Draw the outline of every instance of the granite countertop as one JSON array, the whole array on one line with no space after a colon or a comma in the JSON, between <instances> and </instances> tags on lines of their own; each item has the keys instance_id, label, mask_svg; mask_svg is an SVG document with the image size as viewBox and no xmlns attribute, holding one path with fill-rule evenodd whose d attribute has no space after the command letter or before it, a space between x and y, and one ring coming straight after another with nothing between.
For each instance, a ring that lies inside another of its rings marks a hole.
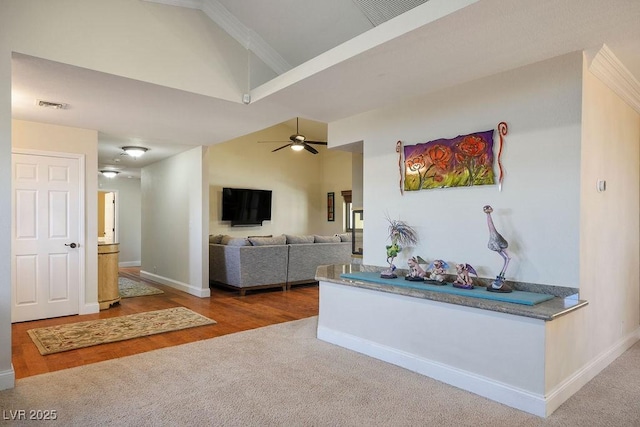
<instances>
[{"instance_id":1,"label":"granite countertop","mask_svg":"<svg viewBox=\"0 0 640 427\"><path fill-rule=\"evenodd\" d=\"M342 285L374 290L447 303L477 308L548 321L553 320L572 311L588 305L587 301L578 299L577 289L554 286L530 284L516 284L515 289L524 290L534 292L552 294L554 298L532 306L507 302L497 301L443 293L426 290L380 284L365 281L342 278L340 274L364 271L381 271L380 267L352 264L344 265L335 265L319 266L316 273L316 280L340 284ZM402 271L398 272L399 277L403 275Z\"/></svg>"}]
</instances>

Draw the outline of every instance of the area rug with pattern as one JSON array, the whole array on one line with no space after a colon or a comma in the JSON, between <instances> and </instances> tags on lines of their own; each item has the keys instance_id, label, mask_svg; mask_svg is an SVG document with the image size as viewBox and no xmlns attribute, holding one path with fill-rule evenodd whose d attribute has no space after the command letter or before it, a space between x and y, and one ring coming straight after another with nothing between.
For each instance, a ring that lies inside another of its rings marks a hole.
<instances>
[{"instance_id":1,"label":"area rug with pattern","mask_svg":"<svg viewBox=\"0 0 640 427\"><path fill-rule=\"evenodd\" d=\"M159 294L163 294L164 291L137 281L127 278L123 277L119 277L119 293L121 298L126 298Z\"/></svg>"},{"instance_id":2,"label":"area rug with pattern","mask_svg":"<svg viewBox=\"0 0 640 427\"><path fill-rule=\"evenodd\" d=\"M110 318L32 329L27 332L42 355L50 354L112 342L121 341L160 333L213 324L217 322L183 307L171 308Z\"/></svg>"}]
</instances>

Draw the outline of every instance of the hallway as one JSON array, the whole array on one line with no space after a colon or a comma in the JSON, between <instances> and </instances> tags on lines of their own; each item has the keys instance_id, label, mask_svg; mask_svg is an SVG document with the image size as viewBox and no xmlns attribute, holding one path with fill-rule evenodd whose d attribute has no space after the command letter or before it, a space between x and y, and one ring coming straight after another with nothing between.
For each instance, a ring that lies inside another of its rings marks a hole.
<instances>
[{"instance_id":1,"label":"hallway","mask_svg":"<svg viewBox=\"0 0 640 427\"><path fill-rule=\"evenodd\" d=\"M121 303L96 314L64 317L12 324L12 361L17 379L40 374L145 352L153 350L216 337L242 331L318 315L318 285L307 285L294 287L289 291L270 290L249 292L245 297L240 297L238 292L215 287L211 289L211 298L199 298L158 283L140 279L138 267L120 268L120 276L143 282L164 291L163 294L122 299ZM29 329L126 315L148 311L163 309L182 306L215 320L217 324L164 333L130 340L104 344L70 351L42 356L27 333Z\"/></svg>"}]
</instances>

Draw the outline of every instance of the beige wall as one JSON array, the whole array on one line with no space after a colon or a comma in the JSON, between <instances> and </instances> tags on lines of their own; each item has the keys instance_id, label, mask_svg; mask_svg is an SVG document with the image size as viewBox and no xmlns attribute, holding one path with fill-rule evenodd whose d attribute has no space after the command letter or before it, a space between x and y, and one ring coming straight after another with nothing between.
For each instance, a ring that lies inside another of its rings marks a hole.
<instances>
[{"instance_id":1,"label":"beige wall","mask_svg":"<svg viewBox=\"0 0 640 427\"><path fill-rule=\"evenodd\" d=\"M342 211L340 191L350 189L351 185L350 153L319 148L320 154L313 155L305 151L296 153L288 148L275 152L271 151L287 143L258 143L258 141L288 141L292 129L281 124L225 143L212 146L209 150L210 162L209 176L210 196L210 217L209 228L210 234L227 234L236 236L261 235L337 233L341 231L341 221ZM221 193L223 187L263 189L272 191L272 220L264 222L262 226L232 227L228 221L221 221ZM336 222L328 222L326 212L326 198L329 191L335 192L339 208L336 212Z\"/></svg>"},{"instance_id":2,"label":"beige wall","mask_svg":"<svg viewBox=\"0 0 640 427\"><path fill-rule=\"evenodd\" d=\"M640 323L640 303L639 299L640 273L638 262L640 255L639 240L640 230L640 115L592 74L585 69L583 83L583 111L581 163L581 207L580 296L590 301L587 329L589 333L588 339L587 354L594 356L618 342L637 329ZM596 180L606 180L606 191L600 193L596 189Z\"/></svg>"},{"instance_id":3,"label":"beige wall","mask_svg":"<svg viewBox=\"0 0 640 427\"><path fill-rule=\"evenodd\" d=\"M86 312L97 311L97 237L98 229L97 221L98 217L97 208L97 175L97 131L39 123L17 120L12 120L12 138L13 148L31 149L51 152L78 153L85 156L85 197L85 235L83 239L86 243L84 248L86 261L85 268L85 302Z\"/></svg>"},{"instance_id":4,"label":"beige wall","mask_svg":"<svg viewBox=\"0 0 640 427\"><path fill-rule=\"evenodd\" d=\"M347 190L352 190L352 157L351 153L335 150L325 150L321 159L321 205L324 206L325 212L319 222L319 227L316 234L329 235L344 232L345 219L344 202L341 192ZM327 210L326 199L329 192L334 192L335 202L334 221L327 221Z\"/></svg>"},{"instance_id":5,"label":"beige wall","mask_svg":"<svg viewBox=\"0 0 640 427\"><path fill-rule=\"evenodd\" d=\"M638 265L640 226L640 114L635 111L587 69L586 60L583 67L580 212L580 298L589 301L589 306L547 324L546 361L546 378L545 389L548 395L573 391L605 367L640 338L640 270ZM606 191L598 192L595 185L598 180L606 180Z\"/></svg>"}]
</instances>

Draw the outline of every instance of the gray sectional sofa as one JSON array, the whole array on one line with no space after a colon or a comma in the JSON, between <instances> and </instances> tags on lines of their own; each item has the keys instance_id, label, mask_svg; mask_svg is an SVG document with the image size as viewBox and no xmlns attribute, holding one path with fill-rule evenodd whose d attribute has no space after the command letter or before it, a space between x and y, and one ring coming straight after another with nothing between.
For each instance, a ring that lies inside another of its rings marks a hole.
<instances>
[{"instance_id":1,"label":"gray sectional sofa","mask_svg":"<svg viewBox=\"0 0 640 427\"><path fill-rule=\"evenodd\" d=\"M209 253L209 277L211 285L220 285L240 290L240 295L244 296L247 290L280 287L285 290L295 285L315 282L316 269L319 265L346 264L351 263L351 243L349 235L324 236L307 235L303 236L284 235L273 237L259 237L237 238L229 236L210 236Z\"/></svg>"}]
</instances>

